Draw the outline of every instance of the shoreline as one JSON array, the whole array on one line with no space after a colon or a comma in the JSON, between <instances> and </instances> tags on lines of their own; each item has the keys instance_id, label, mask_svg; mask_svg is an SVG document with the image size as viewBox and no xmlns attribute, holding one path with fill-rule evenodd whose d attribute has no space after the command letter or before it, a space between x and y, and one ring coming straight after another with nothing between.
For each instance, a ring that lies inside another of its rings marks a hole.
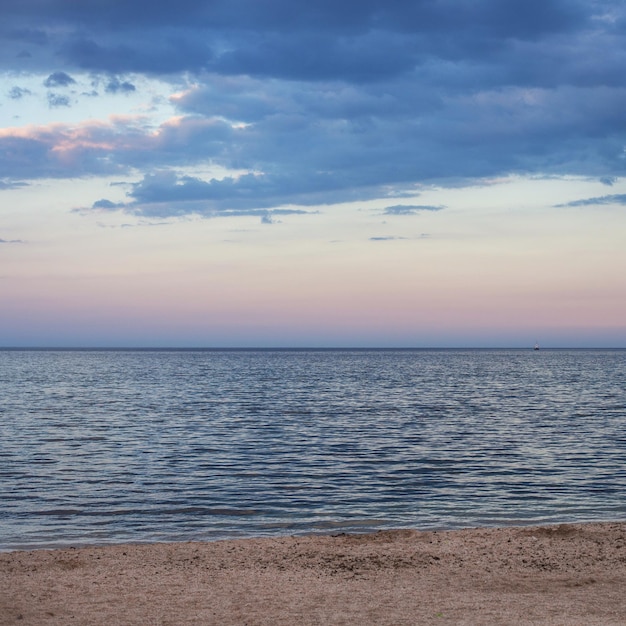
<instances>
[{"instance_id":1,"label":"shoreline","mask_svg":"<svg viewBox=\"0 0 626 626\"><path fill-rule=\"evenodd\" d=\"M0 556L18 552L26 553L42 551L50 552L68 550L82 550L137 546L149 546L189 544L210 544L224 542L237 542L313 538L332 538L340 536L356 537L374 535L381 533L402 533L407 532L422 533L452 533L474 531L491 531L520 530L536 528L548 529L560 527L584 527L592 525L604 526L613 524L626 525L626 519L608 519L592 520L544 522L535 523L525 522L498 525L451 527L432 527L418 528L410 526L386 527L369 527L364 530L346 529L342 527L330 530L307 530L299 532L260 534L244 534L240 536L226 534L214 537L176 538L160 539L97 541L91 542L71 541L61 544L45 544L19 545L15 547L0 547Z\"/></svg>"},{"instance_id":2,"label":"shoreline","mask_svg":"<svg viewBox=\"0 0 626 626\"><path fill-rule=\"evenodd\" d=\"M364 531L353 527L347 528L340 525L317 530L311 529L298 532L246 534L236 535L225 534L212 537L193 537L160 539L97 541L91 542L71 541L61 544L25 544L14 547L0 546L0 556L17 552L57 551L64 550L79 550L133 546L172 545L193 543L200 544L209 544L228 541L278 540L288 538L299 539L307 537L326 538L324 537L374 535L381 532L391 533L411 531L417 533L452 533L456 532L540 528L548 529L563 526L583 527L593 525L626 524L626 519L616 519L606 518L580 520L538 521L520 521L495 525L419 527L409 526L364 526Z\"/></svg>"},{"instance_id":3,"label":"shoreline","mask_svg":"<svg viewBox=\"0 0 626 626\"><path fill-rule=\"evenodd\" d=\"M140 543L0 552L0 624L169 624L583 624L626 624L626 522L590 522L566 524L453 530L383 530L366 534L306 535L173 543Z\"/></svg>"}]
</instances>

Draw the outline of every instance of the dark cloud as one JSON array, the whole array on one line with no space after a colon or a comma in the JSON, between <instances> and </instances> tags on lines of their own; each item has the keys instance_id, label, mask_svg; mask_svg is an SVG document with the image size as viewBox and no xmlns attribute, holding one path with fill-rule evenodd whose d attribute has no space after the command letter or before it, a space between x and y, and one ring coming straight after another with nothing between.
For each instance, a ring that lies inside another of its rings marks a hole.
<instances>
[{"instance_id":1,"label":"dark cloud","mask_svg":"<svg viewBox=\"0 0 626 626\"><path fill-rule=\"evenodd\" d=\"M48 36L45 25L40 28L17 27L5 30L3 34L5 38L19 41L25 44L33 44L39 46L44 46L50 43L50 39ZM29 57L33 56L28 52L24 50L18 54L22 56ZM10 11L7 11L6 17L9 17ZM5 9L3 6L3 13Z\"/></svg>"},{"instance_id":2,"label":"dark cloud","mask_svg":"<svg viewBox=\"0 0 626 626\"><path fill-rule=\"evenodd\" d=\"M145 176L142 181L133 185L128 195L133 201L126 207L137 213L148 214L156 210L160 216L170 211L174 214L179 214L185 206L190 206L190 212L201 213L210 213L224 211L243 211L245 215L250 211L264 210L291 202L304 205L313 205L336 200L341 194L341 187L337 182L322 175L311 176L309 181L296 181L293 176L245 174L237 178L230 177L206 181L188 176L180 176L170 171L159 171ZM279 209L291 215L301 210Z\"/></svg>"},{"instance_id":3,"label":"dark cloud","mask_svg":"<svg viewBox=\"0 0 626 626\"><path fill-rule=\"evenodd\" d=\"M117 203L104 199L96 201L91 208L96 210L113 211L121 209L127 212L147 217L174 217L190 213L207 217L230 216L259 216L263 223L274 223L276 215L301 215L312 213L302 209L280 208L269 208L281 203L279 198L270 199L259 190L275 185L277 195L283 193L281 185L258 176L246 175L237 180L232 178L206 181L186 176L180 177L169 171L159 171L145 176L141 182L134 184L128 195L129 203Z\"/></svg>"},{"instance_id":4,"label":"dark cloud","mask_svg":"<svg viewBox=\"0 0 626 626\"><path fill-rule=\"evenodd\" d=\"M77 83L71 76L64 72L58 71L49 75L44 82L44 86L50 88L59 87L63 87L71 85Z\"/></svg>"},{"instance_id":5,"label":"dark cloud","mask_svg":"<svg viewBox=\"0 0 626 626\"><path fill-rule=\"evenodd\" d=\"M385 208L383 212L387 215L414 215L426 211L439 211L445 208L444 206L422 205L394 205Z\"/></svg>"},{"instance_id":6,"label":"dark cloud","mask_svg":"<svg viewBox=\"0 0 626 626\"><path fill-rule=\"evenodd\" d=\"M291 30L326 30L334 33L357 32L372 28L387 28L395 30L448 32L462 30L468 26L480 27L482 36L517 37L534 37L542 33L559 32L579 27L589 11L588 3L581 0L508 0L505 4L498 0L475 0L470 3L460 3L456 0L440 0L436 2L425 0L349 0L340 3L330 0L320 0L314 3L283 0L180 0L176 2L137 0L131 4L117 1L85 4L66 0L23 0L10 3L4 12L7 17L19 22L36 15L43 24L71 23L77 27L106 30L131 28L143 25L149 28L165 25L228 29L284 31Z\"/></svg>"},{"instance_id":7,"label":"dark cloud","mask_svg":"<svg viewBox=\"0 0 626 626\"><path fill-rule=\"evenodd\" d=\"M155 36L145 32L138 32L125 39L117 35L102 41L82 36L63 42L59 53L69 63L81 69L114 73L137 72L150 74L167 75L184 71L199 72L208 67L213 54L203 37L198 35L194 36L193 31L187 35L183 32L160 32Z\"/></svg>"},{"instance_id":8,"label":"dark cloud","mask_svg":"<svg viewBox=\"0 0 626 626\"><path fill-rule=\"evenodd\" d=\"M80 3L69 0L21 0L3 8L4 52L0 61L38 69L55 92L71 85L77 72L89 72L109 94L132 94L144 74L176 83L177 94L170 99L180 116L156 129L132 120L77 128L58 126L0 137L0 169L9 181L46 176L83 176L117 173L135 177L126 204L94 208L167 215L189 212L262 211L290 204L312 205L378 197L398 198L414 195L417 184L460 185L490 177L511 175L584 175L608 181L623 176L626 139L626 6L616 0L472 0L363 0L300 2L289 0L195 0ZM212 180L184 174L185 168L211 164L247 174ZM406 215L442 207L394 204L385 209L386 215ZM70 107L69 97L50 92L50 107ZM18 51L28 49L34 56L22 65L14 59Z\"/></svg>"},{"instance_id":9,"label":"dark cloud","mask_svg":"<svg viewBox=\"0 0 626 626\"><path fill-rule=\"evenodd\" d=\"M554 205L559 208L566 207L572 207L593 206L615 204L626 205L626 194L614 194L603 196L577 200L562 204Z\"/></svg>"},{"instance_id":10,"label":"dark cloud","mask_svg":"<svg viewBox=\"0 0 626 626\"><path fill-rule=\"evenodd\" d=\"M459 4L458 0L378 0L338 2L327 0L310 3L281 0L217 0L209 3L199 0L172 3L137 0L131 3L71 3L66 0L24 0L23 6L11 6L2 14L17 42L47 44L70 66L99 71L161 73L208 70L220 73L304 79L335 79L356 82L406 73L436 58L443 62L484 61L491 65L516 42L526 42L545 52L547 41L554 46L564 37L578 34L591 42L598 27L593 3L577 0L479 0ZM623 13L615 3L608 3L619 16ZM525 67L537 67L527 62Z\"/></svg>"},{"instance_id":11,"label":"dark cloud","mask_svg":"<svg viewBox=\"0 0 626 626\"><path fill-rule=\"evenodd\" d=\"M110 79L105 88L106 93L131 93L136 91L136 87L131 83L127 81L121 81L117 78Z\"/></svg>"},{"instance_id":12,"label":"dark cloud","mask_svg":"<svg viewBox=\"0 0 626 626\"><path fill-rule=\"evenodd\" d=\"M411 39L400 34L392 38L386 33L372 32L355 37L334 38L330 33L298 33L247 38L234 50L223 53L209 65L210 69L220 74L278 77L296 80L328 80L347 79L351 82L373 82L412 70L418 62L419 52Z\"/></svg>"}]
</instances>

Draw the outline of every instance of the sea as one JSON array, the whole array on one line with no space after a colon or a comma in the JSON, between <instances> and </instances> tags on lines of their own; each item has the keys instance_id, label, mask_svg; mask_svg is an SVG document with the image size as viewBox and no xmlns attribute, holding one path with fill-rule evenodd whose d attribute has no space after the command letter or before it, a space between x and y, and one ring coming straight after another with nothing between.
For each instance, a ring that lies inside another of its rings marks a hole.
<instances>
[{"instance_id":1,"label":"sea","mask_svg":"<svg viewBox=\"0 0 626 626\"><path fill-rule=\"evenodd\" d=\"M537 350L530 349L504 350L0 350L0 550L310 534L367 532L393 528L444 529L626 520L626 350Z\"/></svg>"}]
</instances>

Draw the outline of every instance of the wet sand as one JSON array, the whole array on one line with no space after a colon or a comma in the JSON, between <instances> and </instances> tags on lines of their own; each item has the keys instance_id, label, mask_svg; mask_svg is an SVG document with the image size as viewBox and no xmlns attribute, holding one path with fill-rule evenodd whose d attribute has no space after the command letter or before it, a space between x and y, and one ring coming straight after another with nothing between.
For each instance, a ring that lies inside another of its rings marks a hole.
<instances>
[{"instance_id":1,"label":"wet sand","mask_svg":"<svg viewBox=\"0 0 626 626\"><path fill-rule=\"evenodd\" d=\"M379 624L467 624L626 625L626 522L515 528L428 532L386 531L365 535L313 536L193 543L130 545L54 550L19 551L0 554L0 624L161 625L198 624L240 625Z\"/></svg>"}]
</instances>

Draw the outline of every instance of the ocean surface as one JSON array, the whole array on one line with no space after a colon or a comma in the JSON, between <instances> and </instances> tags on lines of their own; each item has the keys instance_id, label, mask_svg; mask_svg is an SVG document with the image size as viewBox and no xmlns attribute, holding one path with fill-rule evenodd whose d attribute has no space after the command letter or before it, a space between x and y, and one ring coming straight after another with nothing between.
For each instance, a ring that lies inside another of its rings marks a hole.
<instances>
[{"instance_id":1,"label":"ocean surface","mask_svg":"<svg viewBox=\"0 0 626 626\"><path fill-rule=\"evenodd\" d=\"M172 351L36 351L4 350L0 352L0 550L130 542L180 541L291 534L357 532L388 528L442 529L601 520L626 520L626 350L542 350Z\"/></svg>"}]
</instances>

